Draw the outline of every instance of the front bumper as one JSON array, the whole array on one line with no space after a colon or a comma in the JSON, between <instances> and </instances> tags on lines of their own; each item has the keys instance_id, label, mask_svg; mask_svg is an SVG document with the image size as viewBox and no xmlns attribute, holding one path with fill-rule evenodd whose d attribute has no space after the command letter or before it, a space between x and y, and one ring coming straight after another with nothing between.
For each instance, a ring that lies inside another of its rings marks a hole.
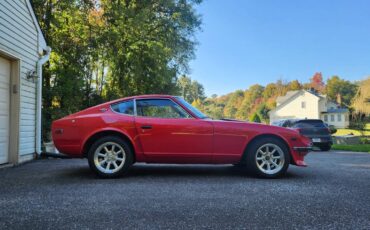
<instances>
[{"instance_id":1,"label":"front bumper","mask_svg":"<svg viewBox=\"0 0 370 230\"><path fill-rule=\"evenodd\" d=\"M293 150L294 154L292 154L294 160L294 164L298 166L301 166L306 167L307 165L304 161L304 157L311 151L313 150L313 146L311 141L310 143L310 139L306 138L303 144L303 146L293 146L292 148L292 152Z\"/></svg>"}]
</instances>

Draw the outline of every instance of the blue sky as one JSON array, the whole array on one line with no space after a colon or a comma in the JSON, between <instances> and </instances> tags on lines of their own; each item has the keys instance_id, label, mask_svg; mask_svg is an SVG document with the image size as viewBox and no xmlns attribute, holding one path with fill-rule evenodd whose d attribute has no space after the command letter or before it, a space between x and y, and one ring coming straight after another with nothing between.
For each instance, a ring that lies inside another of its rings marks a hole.
<instances>
[{"instance_id":1,"label":"blue sky","mask_svg":"<svg viewBox=\"0 0 370 230\"><path fill-rule=\"evenodd\" d=\"M202 15L203 22L202 31L197 34L198 45L195 59L190 64L191 71L189 76L204 85L207 97L213 94L222 95L238 89L245 89L256 83L263 85L281 79L289 81L296 79L305 83L316 72L322 72L325 80L334 74L348 80L360 80L370 75L370 1L366 0L334 0L205 0L198 8L198 12Z\"/></svg>"}]
</instances>

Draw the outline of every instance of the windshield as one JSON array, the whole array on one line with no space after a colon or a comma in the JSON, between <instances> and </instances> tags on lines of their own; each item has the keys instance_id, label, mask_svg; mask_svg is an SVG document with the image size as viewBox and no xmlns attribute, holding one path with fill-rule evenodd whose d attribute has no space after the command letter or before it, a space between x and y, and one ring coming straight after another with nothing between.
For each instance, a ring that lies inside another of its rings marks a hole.
<instances>
[{"instance_id":1,"label":"windshield","mask_svg":"<svg viewBox=\"0 0 370 230\"><path fill-rule=\"evenodd\" d=\"M181 97L176 97L177 100L188 109L194 114L198 117L202 119L209 118L201 112L190 104L185 100Z\"/></svg>"}]
</instances>

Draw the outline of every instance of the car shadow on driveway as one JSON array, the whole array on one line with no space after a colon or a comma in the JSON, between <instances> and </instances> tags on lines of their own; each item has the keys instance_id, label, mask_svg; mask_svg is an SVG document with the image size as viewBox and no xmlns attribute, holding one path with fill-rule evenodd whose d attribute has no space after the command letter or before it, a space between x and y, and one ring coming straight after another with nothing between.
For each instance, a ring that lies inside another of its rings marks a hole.
<instances>
[{"instance_id":1,"label":"car shadow on driveway","mask_svg":"<svg viewBox=\"0 0 370 230\"><path fill-rule=\"evenodd\" d=\"M252 179L258 179L265 180L250 174L245 168L238 167L231 165L189 165L167 164L145 164L141 163L139 164L134 164L125 175L122 176L115 179L144 178L159 178L186 179L195 178L199 179L206 178L204 179L215 178L239 178L243 179L247 178ZM84 179L100 179L89 168L88 166L80 166L64 171L62 176L66 177ZM285 176L277 179L279 180L301 178L302 175L291 172L288 171Z\"/></svg>"}]
</instances>

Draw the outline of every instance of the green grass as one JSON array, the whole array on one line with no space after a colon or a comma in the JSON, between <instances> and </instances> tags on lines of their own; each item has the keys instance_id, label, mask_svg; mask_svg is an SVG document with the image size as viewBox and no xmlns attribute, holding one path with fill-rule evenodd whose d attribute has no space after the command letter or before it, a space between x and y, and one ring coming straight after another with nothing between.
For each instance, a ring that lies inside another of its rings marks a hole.
<instances>
[{"instance_id":1,"label":"green grass","mask_svg":"<svg viewBox=\"0 0 370 230\"><path fill-rule=\"evenodd\" d=\"M350 145L340 145L334 144L332 147L333 150L343 150L347 151L362 152L366 152L370 153L370 144L366 144Z\"/></svg>"}]
</instances>

